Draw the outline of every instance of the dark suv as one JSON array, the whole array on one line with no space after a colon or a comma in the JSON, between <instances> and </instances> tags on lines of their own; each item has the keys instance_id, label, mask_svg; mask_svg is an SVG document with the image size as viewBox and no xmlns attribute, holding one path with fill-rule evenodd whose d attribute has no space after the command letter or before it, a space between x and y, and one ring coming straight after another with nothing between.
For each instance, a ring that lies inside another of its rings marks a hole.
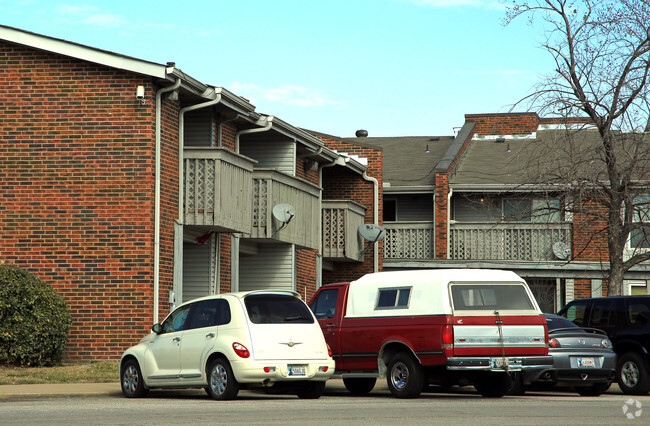
<instances>
[{"instance_id":1,"label":"dark suv","mask_svg":"<svg viewBox=\"0 0 650 426\"><path fill-rule=\"evenodd\" d=\"M580 326L598 328L604 330L609 336L617 355L616 378L621 389L625 394L645 395L650 389L650 313L650 296L616 296L608 297L575 300L569 303L557 313Z\"/></svg>"}]
</instances>

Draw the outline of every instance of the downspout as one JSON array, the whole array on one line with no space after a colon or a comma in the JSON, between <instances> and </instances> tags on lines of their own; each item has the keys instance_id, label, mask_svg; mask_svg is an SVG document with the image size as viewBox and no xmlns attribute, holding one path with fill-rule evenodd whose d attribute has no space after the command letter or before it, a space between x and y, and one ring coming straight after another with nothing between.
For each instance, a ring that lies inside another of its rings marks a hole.
<instances>
[{"instance_id":1,"label":"downspout","mask_svg":"<svg viewBox=\"0 0 650 426\"><path fill-rule=\"evenodd\" d=\"M246 134L262 132L270 130L273 124L273 120L274 116L268 116L266 120L267 122L265 126L257 128L247 129L236 132L235 139L235 152L239 154L239 141L241 135Z\"/></svg>"},{"instance_id":2,"label":"downspout","mask_svg":"<svg viewBox=\"0 0 650 426\"><path fill-rule=\"evenodd\" d=\"M446 259L450 259L450 232L451 210L451 198L453 194L453 189L449 187L449 191L447 197L447 245L446 243L447 247Z\"/></svg>"},{"instance_id":3,"label":"downspout","mask_svg":"<svg viewBox=\"0 0 650 426\"><path fill-rule=\"evenodd\" d=\"M181 85L181 79L177 78L174 85L160 89L156 93L155 130L155 191L154 212L155 216L154 221L154 258L153 309L153 315L154 323L158 323L159 311L159 303L160 259L160 208L161 196L160 191L161 175L161 163L160 158L161 146L161 100L164 93L170 92L175 90Z\"/></svg>"},{"instance_id":4,"label":"downspout","mask_svg":"<svg viewBox=\"0 0 650 426\"><path fill-rule=\"evenodd\" d=\"M378 186L379 184L377 179L373 177L369 177L367 174L367 171L364 171L363 176L364 180L373 182L374 188L374 202L373 200L374 206L374 224L378 226L379 225L378 220ZM374 272L378 272L379 256L378 244L374 242L373 252Z\"/></svg>"},{"instance_id":5,"label":"downspout","mask_svg":"<svg viewBox=\"0 0 650 426\"><path fill-rule=\"evenodd\" d=\"M184 217L182 213L184 201L183 197L184 185L184 156L183 152L184 146L184 114L187 112L208 107L217 104L221 102L222 96L219 89L215 99L198 104L192 105L181 109L179 113L179 154L178 152L179 160L179 216L178 220L182 225Z\"/></svg>"}]
</instances>

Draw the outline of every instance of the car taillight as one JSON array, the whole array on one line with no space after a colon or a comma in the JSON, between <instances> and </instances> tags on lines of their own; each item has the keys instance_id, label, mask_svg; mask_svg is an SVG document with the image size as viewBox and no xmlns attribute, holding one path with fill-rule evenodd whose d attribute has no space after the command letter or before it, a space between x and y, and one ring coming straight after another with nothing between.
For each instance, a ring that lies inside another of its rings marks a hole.
<instances>
[{"instance_id":1,"label":"car taillight","mask_svg":"<svg viewBox=\"0 0 650 426\"><path fill-rule=\"evenodd\" d=\"M328 356L331 357L332 357L333 353L329 345L330 344L327 344Z\"/></svg>"},{"instance_id":2,"label":"car taillight","mask_svg":"<svg viewBox=\"0 0 650 426\"><path fill-rule=\"evenodd\" d=\"M444 325L442 333L442 337L443 349L453 349L453 326L451 325Z\"/></svg>"},{"instance_id":3,"label":"car taillight","mask_svg":"<svg viewBox=\"0 0 650 426\"><path fill-rule=\"evenodd\" d=\"M557 348L561 347L561 346L558 340L554 338L553 338L551 339L550 339L548 344L550 348Z\"/></svg>"},{"instance_id":4,"label":"car taillight","mask_svg":"<svg viewBox=\"0 0 650 426\"><path fill-rule=\"evenodd\" d=\"M249 350L243 345L235 341L232 345L233 349L238 356L242 358L247 358L251 355L250 354Z\"/></svg>"},{"instance_id":5,"label":"car taillight","mask_svg":"<svg viewBox=\"0 0 650 426\"><path fill-rule=\"evenodd\" d=\"M608 339L603 339L601 342L601 346L604 348L608 349L612 347L612 344L610 340Z\"/></svg>"}]
</instances>

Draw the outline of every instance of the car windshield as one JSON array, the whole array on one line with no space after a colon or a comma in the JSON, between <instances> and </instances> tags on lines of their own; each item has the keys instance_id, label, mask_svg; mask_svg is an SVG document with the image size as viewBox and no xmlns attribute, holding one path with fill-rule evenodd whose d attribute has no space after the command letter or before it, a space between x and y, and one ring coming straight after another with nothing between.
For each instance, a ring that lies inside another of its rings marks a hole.
<instances>
[{"instance_id":1,"label":"car windshield","mask_svg":"<svg viewBox=\"0 0 650 426\"><path fill-rule=\"evenodd\" d=\"M256 324L278 324L297 323L306 324L315 322L313 316L306 304L296 297L287 295L248 295L244 300L250 321Z\"/></svg>"},{"instance_id":2,"label":"car windshield","mask_svg":"<svg viewBox=\"0 0 650 426\"><path fill-rule=\"evenodd\" d=\"M451 285L451 292L454 308L457 310L533 310L534 306L523 284L499 284L495 283L485 284L462 284L456 283Z\"/></svg>"},{"instance_id":3,"label":"car windshield","mask_svg":"<svg viewBox=\"0 0 650 426\"><path fill-rule=\"evenodd\" d=\"M565 328L571 328L580 329L576 324L569 320L565 318L557 316L546 316L548 331Z\"/></svg>"}]
</instances>

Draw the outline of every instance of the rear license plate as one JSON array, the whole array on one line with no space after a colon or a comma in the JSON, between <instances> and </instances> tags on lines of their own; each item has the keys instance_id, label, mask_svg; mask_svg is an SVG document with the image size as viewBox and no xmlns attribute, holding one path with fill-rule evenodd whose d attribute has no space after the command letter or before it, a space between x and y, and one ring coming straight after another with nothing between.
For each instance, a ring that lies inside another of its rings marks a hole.
<instances>
[{"instance_id":1,"label":"rear license plate","mask_svg":"<svg viewBox=\"0 0 650 426\"><path fill-rule=\"evenodd\" d=\"M590 357L578 357L577 360L577 364L578 368L595 368L595 362L594 358Z\"/></svg>"},{"instance_id":2,"label":"rear license plate","mask_svg":"<svg viewBox=\"0 0 650 426\"><path fill-rule=\"evenodd\" d=\"M289 376L305 376L306 374L306 366L304 365L290 365L289 364L288 369Z\"/></svg>"},{"instance_id":3,"label":"rear license plate","mask_svg":"<svg viewBox=\"0 0 650 426\"><path fill-rule=\"evenodd\" d=\"M491 358L491 368L495 369L498 368L503 368L506 364L507 366L509 362L508 358Z\"/></svg>"}]
</instances>

